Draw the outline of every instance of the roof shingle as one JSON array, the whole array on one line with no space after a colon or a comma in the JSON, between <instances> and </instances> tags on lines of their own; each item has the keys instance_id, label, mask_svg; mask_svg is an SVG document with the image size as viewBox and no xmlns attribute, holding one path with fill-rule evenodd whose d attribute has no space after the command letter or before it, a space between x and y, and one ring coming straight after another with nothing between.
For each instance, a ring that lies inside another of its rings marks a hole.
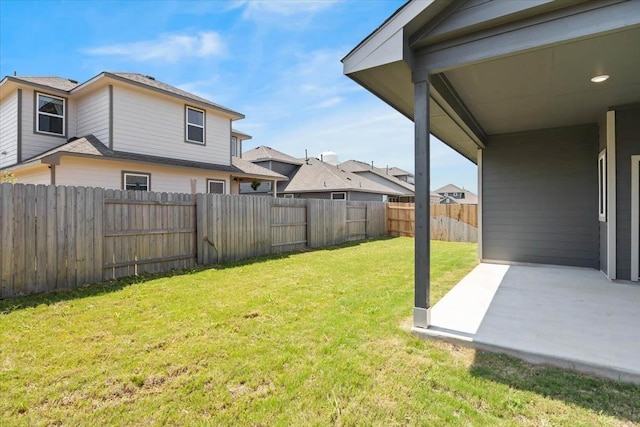
<instances>
[{"instance_id":1,"label":"roof shingle","mask_svg":"<svg viewBox=\"0 0 640 427\"><path fill-rule=\"evenodd\" d=\"M317 192L344 191L354 191L383 194L386 195L402 195L400 193L350 172L340 169L340 168L314 158L308 158L300 167L294 175L290 177L290 181L284 189L284 193Z\"/></svg>"},{"instance_id":2,"label":"roof shingle","mask_svg":"<svg viewBox=\"0 0 640 427\"><path fill-rule=\"evenodd\" d=\"M281 181L287 180L287 177L273 171L234 157L231 165L224 165L155 156L111 150L103 144L94 135L87 135L87 136L70 141L46 152L26 160L21 163L27 163L57 154L62 153L113 159L131 160L164 165L187 167L227 172L247 177L266 178Z\"/></svg>"}]
</instances>

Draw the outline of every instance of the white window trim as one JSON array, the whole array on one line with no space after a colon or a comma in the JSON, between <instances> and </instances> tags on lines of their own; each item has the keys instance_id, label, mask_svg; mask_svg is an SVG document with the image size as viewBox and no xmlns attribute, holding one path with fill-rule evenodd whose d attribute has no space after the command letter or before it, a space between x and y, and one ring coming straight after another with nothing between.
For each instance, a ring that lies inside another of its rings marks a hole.
<instances>
[{"instance_id":1,"label":"white window trim","mask_svg":"<svg viewBox=\"0 0 640 427\"><path fill-rule=\"evenodd\" d=\"M123 182L122 184L123 190L128 191L151 191L151 174L144 173L138 172L123 172ZM127 187L127 177L129 177L130 176L142 177L146 178L147 184L147 190L128 190Z\"/></svg>"},{"instance_id":2,"label":"white window trim","mask_svg":"<svg viewBox=\"0 0 640 427\"><path fill-rule=\"evenodd\" d=\"M283 198L288 199L294 199L294 194L285 194L284 193Z\"/></svg>"},{"instance_id":3,"label":"white window trim","mask_svg":"<svg viewBox=\"0 0 640 427\"><path fill-rule=\"evenodd\" d=\"M640 155L632 155L631 158L631 239L631 273L630 281L639 281L640 271L640 250L639 246L640 242L640 218L639 220L640 208Z\"/></svg>"},{"instance_id":4,"label":"white window trim","mask_svg":"<svg viewBox=\"0 0 640 427\"><path fill-rule=\"evenodd\" d=\"M331 195L331 200L347 200L347 197L346 192L332 192ZM334 196L335 195L337 195L340 194L344 195L344 198L339 199L335 199Z\"/></svg>"},{"instance_id":5,"label":"white window trim","mask_svg":"<svg viewBox=\"0 0 640 427\"><path fill-rule=\"evenodd\" d=\"M607 160L607 230L607 277L614 281L617 277L617 252L616 248L617 242L617 231L616 180L616 131L615 127L616 123L615 110L607 111L606 118L606 130L607 152L608 153Z\"/></svg>"},{"instance_id":6,"label":"white window trim","mask_svg":"<svg viewBox=\"0 0 640 427\"><path fill-rule=\"evenodd\" d=\"M225 180L217 179L207 179L206 184L206 190L207 194L226 194L226 182ZM211 193L210 190L210 184L213 183L221 183L222 185L222 193Z\"/></svg>"},{"instance_id":7,"label":"white window trim","mask_svg":"<svg viewBox=\"0 0 640 427\"><path fill-rule=\"evenodd\" d=\"M61 137L66 136L66 122L67 108L66 99L61 97L52 95L45 93L36 92L36 102L35 106L36 118L36 132L39 133ZM60 116L60 115L43 112L40 111L39 108L40 101L39 100L40 96L43 96L55 99L61 100L63 104L63 114ZM49 132L41 129L39 127L40 124L39 115L44 115L52 117L61 117L62 119L62 133Z\"/></svg>"},{"instance_id":8,"label":"white window trim","mask_svg":"<svg viewBox=\"0 0 640 427\"><path fill-rule=\"evenodd\" d=\"M202 145L206 145L206 111L204 110L186 105L185 108L185 138L186 142ZM203 140L201 141L193 140L189 139L189 126L197 127L203 129ZM203 124L201 125L189 122L189 109L197 112L201 112L203 115Z\"/></svg>"},{"instance_id":9,"label":"white window trim","mask_svg":"<svg viewBox=\"0 0 640 427\"><path fill-rule=\"evenodd\" d=\"M606 148L599 153L598 160L598 200L599 222L607 222L607 177Z\"/></svg>"}]
</instances>

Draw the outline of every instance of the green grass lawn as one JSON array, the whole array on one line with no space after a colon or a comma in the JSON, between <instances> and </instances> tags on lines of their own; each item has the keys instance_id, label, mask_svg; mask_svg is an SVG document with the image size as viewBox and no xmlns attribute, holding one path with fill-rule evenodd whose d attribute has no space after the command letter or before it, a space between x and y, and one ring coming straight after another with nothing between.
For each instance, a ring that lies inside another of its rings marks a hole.
<instances>
[{"instance_id":1,"label":"green grass lawn","mask_svg":"<svg viewBox=\"0 0 640 427\"><path fill-rule=\"evenodd\" d=\"M478 352L437 341L420 340L409 334L413 297L413 239L396 238L203 269L175 276L122 281L59 294L0 301L0 425L258 425L381 425L632 425L640 422L640 387L603 380L566 371L534 366L503 356ZM475 244L432 242L432 296L438 300L477 263Z\"/></svg>"}]
</instances>

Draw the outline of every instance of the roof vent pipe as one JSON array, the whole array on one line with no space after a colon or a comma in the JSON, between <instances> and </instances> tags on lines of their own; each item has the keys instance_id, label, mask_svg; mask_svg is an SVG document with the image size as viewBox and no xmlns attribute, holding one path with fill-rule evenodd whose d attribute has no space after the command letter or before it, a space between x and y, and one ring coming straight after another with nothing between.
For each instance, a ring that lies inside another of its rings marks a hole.
<instances>
[{"instance_id":1,"label":"roof vent pipe","mask_svg":"<svg viewBox=\"0 0 640 427\"><path fill-rule=\"evenodd\" d=\"M375 162L371 161L371 169L375 168L374 167L374 163Z\"/></svg>"},{"instance_id":2,"label":"roof vent pipe","mask_svg":"<svg viewBox=\"0 0 640 427\"><path fill-rule=\"evenodd\" d=\"M320 156L320 161L323 162L324 161L324 157L322 153Z\"/></svg>"}]
</instances>

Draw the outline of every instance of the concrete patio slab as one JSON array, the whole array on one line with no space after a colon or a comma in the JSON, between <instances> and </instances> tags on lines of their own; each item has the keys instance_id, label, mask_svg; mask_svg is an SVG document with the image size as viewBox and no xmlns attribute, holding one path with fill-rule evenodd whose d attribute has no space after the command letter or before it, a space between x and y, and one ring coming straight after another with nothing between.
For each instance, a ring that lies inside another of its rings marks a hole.
<instances>
[{"instance_id":1,"label":"concrete patio slab","mask_svg":"<svg viewBox=\"0 0 640 427\"><path fill-rule=\"evenodd\" d=\"M640 383L640 284L610 282L601 272L592 269L552 266L506 265L481 263L431 309L431 326L427 329L413 327L412 332L421 336L438 338L469 345L480 349L509 354L531 362L549 364L628 382Z\"/></svg>"}]
</instances>

